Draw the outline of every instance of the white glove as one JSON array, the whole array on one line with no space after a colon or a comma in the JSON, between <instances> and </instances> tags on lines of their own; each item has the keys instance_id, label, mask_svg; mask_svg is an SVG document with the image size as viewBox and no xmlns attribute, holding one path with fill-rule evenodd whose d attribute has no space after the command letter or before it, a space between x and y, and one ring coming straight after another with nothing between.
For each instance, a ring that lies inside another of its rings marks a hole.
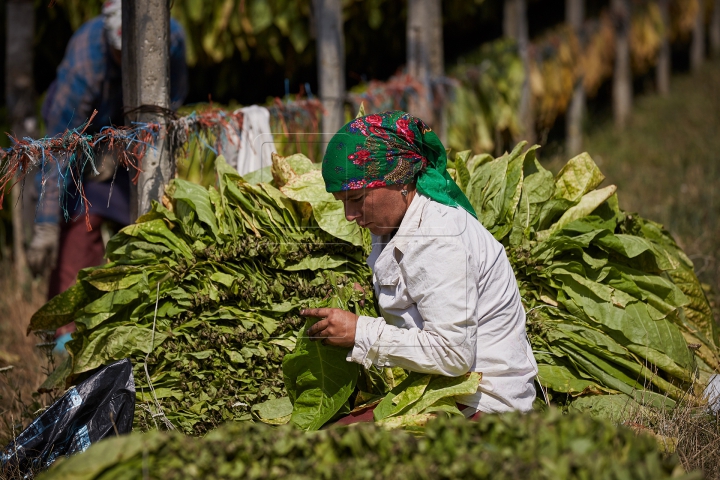
<instances>
[{"instance_id":1,"label":"white glove","mask_svg":"<svg viewBox=\"0 0 720 480\"><path fill-rule=\"evenodd\" d=\"M34 223L33 236L28 248L26 255L28 265L35 276L42 274L47 269L51 270L55 267L58 257L60 229L59 225L52 223Z\"/></svg>"}]
</instances>

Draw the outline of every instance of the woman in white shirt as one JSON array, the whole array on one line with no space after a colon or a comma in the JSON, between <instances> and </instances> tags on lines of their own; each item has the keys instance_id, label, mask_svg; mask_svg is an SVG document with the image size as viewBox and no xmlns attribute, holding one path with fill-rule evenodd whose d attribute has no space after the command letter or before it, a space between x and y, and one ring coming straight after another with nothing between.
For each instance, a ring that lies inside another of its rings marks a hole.
<instances>
[{"instance_id":1,"label":"woman in white shirt","mask_svg":"<svg viewBox=\"0 0 720 480\"><path fill-rule=\"evenodd\" d=\"M422 121L404 112L394 111L360 117L346 125L331 139L323 160L322 171L327 190L344 203L346 218L371 231L374 247L368 259L381 316L376 318L361 316L339 309L308 309L302 314L322 318L308 332L310 337L328 344L349 348L348 360L365 366L398 367L421 373L457 376L473 371L483 373L476 394L456 398L467 417L479 412L529 411L535 398L534 378L537 368L525 331L525 314L514 275L503 248L479 222L470 203L446 172L446 152L438 138Z\"/></svg>"}]
</instances>

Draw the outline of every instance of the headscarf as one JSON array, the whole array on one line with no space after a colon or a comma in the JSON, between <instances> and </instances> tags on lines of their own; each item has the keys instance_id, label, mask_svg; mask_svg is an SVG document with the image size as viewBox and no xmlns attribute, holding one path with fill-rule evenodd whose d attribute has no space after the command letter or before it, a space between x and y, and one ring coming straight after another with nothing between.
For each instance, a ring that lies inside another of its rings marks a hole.
<instances>
[{"instance_id":1,"label":"headscarf","mask_svg":"<svg viewBox=\"0 0 720 480\"><path fill-rule=\"evenodd\" d=\"M447 158L445 149L436 134L419 119L403 111L389 111L359 117L342 127L329 142L322 164L322 173L328 193L409 183L416 181L417 190L422 194L442 204L454 207L460 206L477 219L474 208L446 170Z\"/></svg>"},{"instance_id":2,"label":"headscarf","mask_svg":"<svg viewBox=\"0 0 720 480\"><path fill-rule=\"evenodd\" d=\"M108 42L115 50L121 50L122 44L122 0L108 0L103 3L102 12L104 28Z\"/></svg>"}]
</instances>

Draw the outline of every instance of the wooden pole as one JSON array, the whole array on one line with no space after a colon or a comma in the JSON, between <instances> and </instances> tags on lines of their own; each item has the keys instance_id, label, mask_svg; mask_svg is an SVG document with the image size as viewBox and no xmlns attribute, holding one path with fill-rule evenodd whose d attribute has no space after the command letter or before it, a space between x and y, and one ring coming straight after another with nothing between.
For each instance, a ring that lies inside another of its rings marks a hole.
<instances>
[{"instance_id":1,"label":"wooden pole","mask_svg":"<svg viewBox=\"0 0 720 480\"><path fill-rule=\"evenodd\" d=\"M526 0L504 0L504 16L503 23L504 35L516 41L525 74L520 100L519 111L519 118L522 131L518 140L525 140L532 145L536 141L535 120L529 78L530 67L529 48L529 37Z\"/></svg>"},{"instance_id":2,"label":"wooden pole","mask_svg":"<svg viewBox=\"0 0 720 480\"><path fill-rule=\"evenodd\" d=\"M580 154L583 148L582 135L582 127L585 109L585 93L582 74L575 81L572 99L568 109L566 125L566 148L569 155L574 156ZM566 21L570 27L578 38L584 21L585 11L584 13L585 0L566 0Z\"/></svg>"},{"instance_id":3,"label":"wooden pole","mask_svg":"<svg viewBox=\"0 0 720 480\"><path fill-rule=\"evenodd\" d=\"M704 0L698 0L698 11L695 18L690 53L691 70L694 72L698 70L702 65L705 58L705 4Z\"/></svg>"},{"instance_id":4,"label":"wooden pole","mask_svg":"<svg viewBox=\"0 0 720 480\"><path fill-rule=\"evenodd\" d=\"M669 6L670 0L659 0L659 8L663 25L663 30L660 47L658 53L658 59L656 67L656 81L658 93L663 96L668 96L670 89L671 57L669 39L670 22L669 11Z\"/></svg>"},{"instance_id":5,"label":"wooden pole","mask_svg":"<svg viewBox=\"0 0 720 480\"><path fill-rule=\"evenodd\" d=\"M344 123L344 104L346 91L345 78L345 61L344 38L342 14L342 0L313 0L316 23L317 53L319 93L325 112L322 125L324 142L328 142Z\"/></svg>"},{"instance_id":6,"label":"wooden pole","mask_svg":"<svg viewBox=\"0 0 720 480\"><path fill-rule=\"evenodd\" d=\"M419 98L412 98L409 107L410 113L420 118L432 127L435 127L435 116L431 106L431 76L438 70L441 59L437 46L433 44L437 35L435 22L432 18L435 0L408 0L408 9L406 31L407 55L407 72L423 85L423 91Z\"/></svg>"},{"instance_id":7,"label":"wooden pole","mask_svg":"<svg viewBox=\"0 0 720 480\"><path fill-rule=\"evenodd\" d=\"M615 123L618 128L622 128L626 125L631 113L632 103L632 73L630 63L629 38L630 20L630 0L612 0L611 6L614 19L616 38L615 44L616 52L615 63L613 75L613 110Z\"/></svg>"},{"instance_id":8,"label":"wooden pole","mask_svg":"<svg viewBox=\"0 0 720 480\"><path fill-rule=\"evenodd\" d=\"M128 111L144 106L155 106L166 110L170 105L170 74L169 57L170 23L169 0L123 0L122 9L122 76L124 109ZM165 136L166 116L157 112L140 112L126 116L126 122L160 123L161 130L154 148L148 148L142 162L142 172L131 196L131 214L133 219L149 211L153 200L160 201L163 195L165 186L174 176L174 165Z\"/></svg>"},{"instance_id":9,"label":"wooden pole","mask_svg":"<svg viewBox=\"0 0 720 480\"><path fill-rule=\"evenodd\" d=\"M715 0L713 4L712 16L711 18L709 35L710 37L710 44L711 54L715 57L720 57L720 0Z\"/></svg>"},{"instance_id":10,"label":"wooden pole","mask_svg":"<svg viewBox=\"0 0 720 480\"><path fill-rule=\"evenodd\" d=\"M33 75L33 43L35 18L33 0L8 0L6 4L6 47L5 66L6 78L5 93L9 119L12 133L17 137L35 137L37 133L37 123L34 112L35 102ZM25 285L29 278L29 272L25 252L25 237L21 190L20 185L15 185L11 190L13 238L13 250L16 281L21 285Z\"/></svg>"}]
</instances>

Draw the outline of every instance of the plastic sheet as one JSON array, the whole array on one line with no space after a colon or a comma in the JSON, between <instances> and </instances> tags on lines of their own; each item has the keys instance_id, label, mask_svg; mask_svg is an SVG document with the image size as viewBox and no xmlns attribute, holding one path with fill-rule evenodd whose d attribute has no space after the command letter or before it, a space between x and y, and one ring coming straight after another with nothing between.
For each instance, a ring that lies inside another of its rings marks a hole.
<instances>
[{"instance_id":1,"label":"plastic sheet","mask_svg":"<svg viewBox=\"0 0 720 480\"><path fill-rule=\"evenodd\" d=\"M87 379L76 386L70 388L65 394L36 419L5 448L0 455L3 473L26 475L48 467L59 457L85 451L91 444L109 436L122 435L131 431L135 406L135 387L131 363L128 358L102 368Z\"/></svg>"}]
</instances>

